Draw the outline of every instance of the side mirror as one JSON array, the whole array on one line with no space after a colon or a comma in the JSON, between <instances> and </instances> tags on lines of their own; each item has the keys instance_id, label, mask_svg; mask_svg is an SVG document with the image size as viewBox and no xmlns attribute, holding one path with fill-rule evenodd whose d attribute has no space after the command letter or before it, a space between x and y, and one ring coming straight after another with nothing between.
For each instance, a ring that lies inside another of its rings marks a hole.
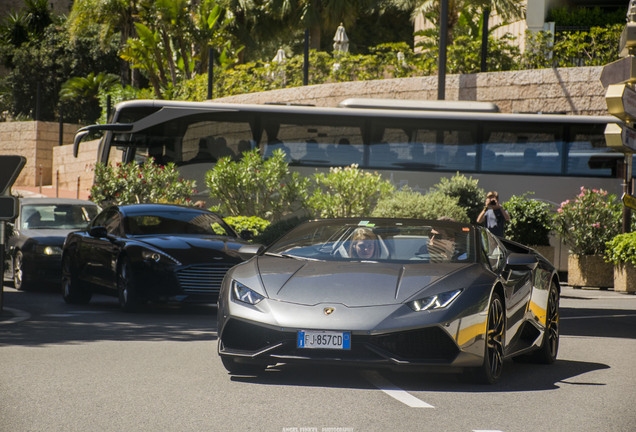
<instances>
[{"instance_id":1,"label":"side mirror","mask_svg":"<svg viewBox=\"0 0 636 432\"><path fill-rule=\"evenodd\" d=\"M90 228L89 233L90 236L98 238L105 238L109 235L108 234L106 227L102 226L94 226Z\"/></svg>"},{"instance_id":2,"label":"side mirror","mask_svg":"<svg viewBox=\"0 0 636 432\"><path fill-rule=\"evenodd\" d=\"M238 252L241 257L246 260L249 259L263 251L265 247L263 245L259 244L248 244L250 245L245 245L239 248Z\"/></svg>"},{"instance_id":3,"label":"side mirror","mask_svg":"<svg viewBox=\"0 0 636 432\"><path fill-rule=\"evenodd\" d=\"M254 239L255 236L254 235L253 231L252 231L248 229L243 229L239 234L241 238L248 241Z\"/></svg>"},{"instance_id":4,"label":"side mirror","mask_svg":"<svg viewBox=\"0 0 636 432\"><path fill-rule=\"evenodd\" d=\"M506 263L507 267L516 270L533 270L538 264L538 258L534 255L530 254L512 253L508 257Z\"/></svg>"}]
</instances>

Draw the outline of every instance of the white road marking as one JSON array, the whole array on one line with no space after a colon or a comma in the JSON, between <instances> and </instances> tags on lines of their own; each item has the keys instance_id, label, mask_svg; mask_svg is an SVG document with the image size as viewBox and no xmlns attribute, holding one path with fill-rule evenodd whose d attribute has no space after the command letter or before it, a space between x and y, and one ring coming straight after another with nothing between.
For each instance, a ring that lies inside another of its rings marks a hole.
<instances>
[{"instance_id":1,"label":"white road marking","mask_svg":"<svg viewBox=\"0 0 636 432\"><path fill-rule=\"evenodd\" d=\"M364 371L363 374L368 381L388 395L412 408L433 408L435 407L413 396L406 391L396 386L387 380L378 373L374 371Z\"/></svg>"},{"instance_id":2,"label":"white road marking","mask_svg":"<svg viewBox=\"0 0 636 432\"><path fill-rule=\"evenodd\" d=\"M0 320L0 325L7 324L12 324L23 321L29 319L31 315L27 312L12 308L4 307L4 310L9 311L15 315L13 318L1 321Z\"/></svg>"},{"instance_id":3,"label":"white road marking","mask_svg":"<svg viewBox=\"0 0 636 432\"><path fill-rule=\"evenodd\" d=\"M589 315L583 316L563 317L559 317L560 320L586 319L610 318L612 318L636 317L636 314L616 314L612 315L595 315L591 316Z\"/></svg>"}]
</instances>

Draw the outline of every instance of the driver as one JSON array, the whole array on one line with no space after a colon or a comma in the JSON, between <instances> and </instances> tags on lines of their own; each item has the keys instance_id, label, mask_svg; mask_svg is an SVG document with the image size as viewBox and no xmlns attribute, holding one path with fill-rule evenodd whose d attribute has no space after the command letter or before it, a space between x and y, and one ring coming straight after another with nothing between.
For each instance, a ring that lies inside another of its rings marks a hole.
<instances>
[{"instance_id":1,"label":"driver","mask_svg":"<svg viewBox=\"0 0 636 432\"><path fill-rule=\"evenodd\" d=\"M349 252L349 256L353 258L366 259L364 260L372 259L376 259L380 257L380 248L378 244L378 237L369 228L359 228L354 232Z\"/></svg>"}]
</instances>

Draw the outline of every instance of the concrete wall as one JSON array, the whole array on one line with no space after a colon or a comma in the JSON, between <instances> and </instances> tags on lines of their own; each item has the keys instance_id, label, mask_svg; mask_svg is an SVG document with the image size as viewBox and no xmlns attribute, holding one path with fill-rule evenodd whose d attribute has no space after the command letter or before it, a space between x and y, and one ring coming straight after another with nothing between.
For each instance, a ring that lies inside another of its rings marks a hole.
<instances>
[{"instance_id":1,"label":"concrete wall","mask_svg":"<svg viewBox=\"0 0 636 432\"><path fill-rule=\"evenodd\" d=\"M446 99L495 102L503 112L527 112L560 113L583 115L607 115L604 89L599 80L602 67L586 67L521 71L498 72L464 75L450 75L446 77ZM27 164L16 185L38 186L38 167L42 164L44 184L55 185L56 175L59 171L59 188L76 192L79 176L82 195L86 194L92 184L98 141L81 143L79 159L72 158L72 147L73 135L79 126L65 125L64 129L66 145L58 146L58 123L28 122L0 123L0 154L21 154L27 157ZM352 97L365 97L407 99L437 99L437 77L412 78L336 83L284 89L215 99L220 102L255 103L273 102L313 104L319 106L335 106L344 99Z\"/></svg>"}]
</instances>

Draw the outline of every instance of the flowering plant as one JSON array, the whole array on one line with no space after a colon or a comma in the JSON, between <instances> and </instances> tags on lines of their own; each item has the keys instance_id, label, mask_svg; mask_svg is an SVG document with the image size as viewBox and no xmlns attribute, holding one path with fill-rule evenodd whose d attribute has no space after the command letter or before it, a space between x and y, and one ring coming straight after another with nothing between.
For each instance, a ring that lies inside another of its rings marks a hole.
<instances>
[{"instance_id":1,"label":"flowering plant","mask_svg":"<svg viewBox=\"0 0 636 432\"><path fill-rule=\"evenodd\" d=\"M89 199L100 205L111 204L156 203L170 203L187 205L191 204L191 197L195 191L195 181L185 180L179 177L179 173L173 163L169 163L164 166L155 164L153 159L149 158L142 164L130 163L126 164L118 163L114 165L109 164L97 163L95 167L94 184L91 189Z\"/></svg>"},{"instance_id":2,"label":"flowering plant","mask_svg":"<svg viewBox=\"0 0 636 432\"><path fill-rule=\"evenodd\" d=\"M572 253L578 255L590 255L603 254L606 249L606 243L621 232L621 204L617 197L602 189L589 189L581 187L580 193L573 199L562 202L555 217L555 228L569 246Z\"/></svg>"}]
</instances>

